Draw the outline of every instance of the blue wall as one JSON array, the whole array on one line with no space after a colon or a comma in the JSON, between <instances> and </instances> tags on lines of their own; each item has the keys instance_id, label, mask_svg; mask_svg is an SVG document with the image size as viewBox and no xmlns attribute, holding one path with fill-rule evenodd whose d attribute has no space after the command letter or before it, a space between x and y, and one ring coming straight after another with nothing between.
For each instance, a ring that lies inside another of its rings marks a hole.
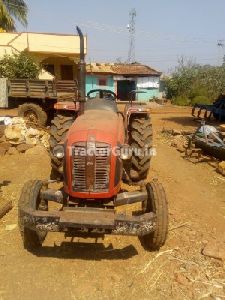
<instances>
[{"instance_id":1,"label":"blue wall","mask_svg":"<svg viewBox=\"0 0 225 300\"><path fill-rule=\"evenodd\" d=\"M115 92L114 85L114 83L113 76L109 75L110 76L106 75L99 76L95 75L86 75L86 95L90 90L95 89L105 89L110 90L114 92ZM99 86L99 78L106 78L106 86ZM93 95L94 97L94 94Z\"/></svg>"},{"instance_id":2,"label":"blue wall","mask_svg":"<svg viewBox=\"0 0 225 300\"><path fill-rule=\"evenodd\" d=\"M159 97L159 88L145 88L147 89L142 88L138 88L139 91L143 91L145 93L140 93L136 95L137 100L144 101L148 101L154 98L155 97Z\"/></svg>"},{"instance_id":3,"label":"blue wall","mask_svg":"<svg viewBox=\"0 0 225 300\"><path fill-rule=\"evenodd\" d=\"M87 74L89 75L86 75L86 95L90 90L95 89L107 89L112 91L115 92L114 84L114 80L112 75L94 75L96 74L91 75ZM146 101L146 102L156 97L156 98L160 96L160 93L159 88L136 88L140 91L146 92L145 93L141 93L136 95L136 100L142 101ZM99 86L99 79L106 79L106 86ZM97 96L95 95L93 94L93 96Z\"/></svg>"}]
</instances>

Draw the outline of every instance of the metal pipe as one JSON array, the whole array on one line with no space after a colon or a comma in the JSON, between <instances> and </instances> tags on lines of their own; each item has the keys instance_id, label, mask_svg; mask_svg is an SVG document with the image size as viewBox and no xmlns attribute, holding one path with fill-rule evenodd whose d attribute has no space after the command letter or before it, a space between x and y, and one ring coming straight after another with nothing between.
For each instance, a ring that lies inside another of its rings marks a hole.
<instances>
[{"instance_id":1,"label":"metal pipe","mask_svg":"<svg viewBox=\"0 0 225 300\"><path fill-rule=\"evenodd\" d=\"M58 203L63 204L63 201L64 197L63 192L59 190L48 189L43 191L42 190L41 195L42 199L49 201L57 202Z\"/></svg>"},{"instance_id":2,"label":"metal pipe","mask_svg":"<svg viewBox=\"0 0 225 300\"><path fill-rule=\"evenodd\" d=\"M86 100L86 91L85 87L86 79L86 65L85 61L84 44L84 37L82 32L80 28L78 26L76 27L80 40L80 52L79 71L79 76L78 80L79 84L79 96L78 100L80 103L80 113L83 113L83 105Z\"/></svg>"},{"instance_id":3,"label":"metal pipe","mask_svg":"<svg viewBox=\"0 0 225 300\"><path fill-rule=\"evenodd\" d=\"M138 191L133 191L135 192L124 192L118 195L116 199L114 204L115 206L119 206L123 205L136 203L146 201L148 196L147 193L147 191L142 192Z\"/></svg>"}]
</instances>

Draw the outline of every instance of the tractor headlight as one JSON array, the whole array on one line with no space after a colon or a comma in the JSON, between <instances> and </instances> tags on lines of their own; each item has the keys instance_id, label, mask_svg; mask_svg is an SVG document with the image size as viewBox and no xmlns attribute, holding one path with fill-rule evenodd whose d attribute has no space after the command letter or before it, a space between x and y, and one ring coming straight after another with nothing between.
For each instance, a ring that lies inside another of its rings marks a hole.
<instances>
[{"instance_id":1,"label":"tractor headlight","mask_svg":"<svg viewBox=\"0 0 225 300\"><path fill-rule=\"evenodd\" d=\"M53 155L58 158L60 159L64 157L64 146L62 145L56 145L53 149Z\"/></svg>"},{"instance_id":2,"label":"tractor headlight","mask_svg":"<svg viewBox=\"0 0 225 300\"><path fill-rule=\"evenodd\" d=\"M123 160L129 160L132 156L132 148L128 145L123 145L120 149L120 158Z\"/></svg>"}]
</instances>

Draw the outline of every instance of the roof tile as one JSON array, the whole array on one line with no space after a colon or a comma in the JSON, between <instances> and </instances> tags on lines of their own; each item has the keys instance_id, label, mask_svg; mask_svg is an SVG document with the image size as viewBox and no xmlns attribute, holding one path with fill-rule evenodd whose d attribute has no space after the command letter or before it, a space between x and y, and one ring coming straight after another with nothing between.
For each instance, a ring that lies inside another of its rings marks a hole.
<instances>
[{"instance_id":1,"label":"roof tile","mask_svg":"<svg viewBox=\"0 0 225 300\"><path fill-rule=\"evenodd\" d=\"M130 64L125 64L95 63L91 63L86 66L87 73L112 74L117 75L132 76L136 75L145 76L160 76L161 72L155 70L148 66L136 63Z\"/></svg>"}]
</instances>

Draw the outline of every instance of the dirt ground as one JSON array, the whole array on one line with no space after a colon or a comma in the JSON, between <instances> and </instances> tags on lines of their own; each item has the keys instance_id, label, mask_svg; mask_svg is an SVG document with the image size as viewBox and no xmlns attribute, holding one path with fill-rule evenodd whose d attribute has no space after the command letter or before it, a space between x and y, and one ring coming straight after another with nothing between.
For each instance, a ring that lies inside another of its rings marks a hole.
<instances>
[{"instance_id":1,"label":"dirt ground","mask_svg":"<svg viewBox=\"0 0 225 300\"><path fill-rule=\"evenodd\" d=\"M30 253L23 249L17 225L17 201L24 182L35 178L44 179L48 178L50 170L50 164L48 156L44 150L34 154L21 154L14 156L0 158L0 182L5 180L6 185L2 187L3 197L13 199L14 209L0 221L0 299L174 299L225 299L225 267L222 261L202 255L202 249L208 243L214 244L218 242L225 244L225 178L217 174L212 167L205 163L193 164L183 159L181 154L169 146L167 140L160 134L161 128L194 129L198 124L191 119L189 109L167 107L153 109L152 116L155 134L154 143L158 153L153 159L149 179L156 177L163 183L168 197L170 221L168 239L164 247L158 252L149 253L144 250L136 237L106 236L104 240L84 239L77 239L65 238L63 234L49 234L42 248L35 253Z\"/></svg>"}]
</instances>

